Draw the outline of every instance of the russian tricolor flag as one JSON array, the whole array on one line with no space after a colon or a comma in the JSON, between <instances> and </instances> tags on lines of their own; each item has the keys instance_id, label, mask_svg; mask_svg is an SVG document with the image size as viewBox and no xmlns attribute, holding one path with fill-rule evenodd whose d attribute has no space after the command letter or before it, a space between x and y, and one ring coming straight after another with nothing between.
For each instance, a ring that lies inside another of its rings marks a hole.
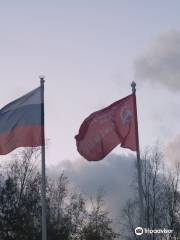
<instances>
[{"instance_id":1,"label":"russian tricolor flag","mask_svg":"<svg viewBox=\"0 0 180 240\"><path fill-rule=\"evenodd\" d=\"M43 144L43 127L44 122L42 114L43 104L41 95L42 91L42 85L27 94L3 107L0 111L0 155L7 154L16 148L21 147L34 147L39 146Z\"/></svg>"}]
</instances>

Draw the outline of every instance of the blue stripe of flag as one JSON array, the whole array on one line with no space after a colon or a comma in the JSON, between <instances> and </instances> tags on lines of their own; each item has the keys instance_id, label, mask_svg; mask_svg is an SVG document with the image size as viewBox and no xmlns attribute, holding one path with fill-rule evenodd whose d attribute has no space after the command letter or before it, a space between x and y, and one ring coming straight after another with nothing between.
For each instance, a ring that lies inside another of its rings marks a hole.
<instances>
[{"instance_id":1,"label":"blue stripe of flag","mask_svg":"<svg viewBox=\"0 0 180 240\"><path fill-rule=\"evenodd\" d=\"M0 111L0 134L2 134L10 131L18 127L29 125L41 125L41 110L42 104L32 104L30 105L26 105L18 108L14 110L9 111L4 113Z\"/></svg>"}]
</instances>

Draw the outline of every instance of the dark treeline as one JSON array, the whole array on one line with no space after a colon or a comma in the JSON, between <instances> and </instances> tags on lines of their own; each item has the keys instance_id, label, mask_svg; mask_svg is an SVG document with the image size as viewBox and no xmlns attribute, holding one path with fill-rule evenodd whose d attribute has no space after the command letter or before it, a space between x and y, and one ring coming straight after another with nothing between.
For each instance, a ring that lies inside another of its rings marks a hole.
<instances>
[{"instance_id":1,"label":"dark treeline","mask_svg":"<svg viewBox=\"0 0 180 240\"><path fill-rule=\"evenodd\" d=\"M37 240L41 239L41 178L37 162L38 162L40 150L36 148L28 148L13 156L12 162L4 167L0 167L0 234L0 240ZM112 228L112 221L109 217L108 212L105 212L103 196L99 193L95 199L86 199L79 193L70 191L68 187L68 179L61 172L58 179L54 181L47 179L47 214L48 240L107 240L116 239L117 235Z\"/></svg>"},{"instance_id":2,"label":"dark treeline","mask_svg":"<svg viewBox=\"0 0 180 240\"><path fill-rule=\"evenodd\" d=\"M180 192L179 188L180 168L179 164L173 168L167 168L162 154L158 151L152 150L145 153L142 157L142 170L143 192L145 212L144 217L144 227L151 229L173 229L172 235L156 234L144 235L140 237L135 235L134 229L139 226L139 215L137 183L137 179L134 179L132 189L134 193L133 198L128 200L125 207L120 211L117 208L117 215L121 215L118 235L113 228L113 223L108 213L105 208L104 197L100 191L94 199L86 198L76 191L76 193L70 188L71 184L63 173L60 173L59 177L53 181L47 178L47 214L48 240L113 240L117 239L124 240L134 240L138 239L149 240L169 240L180 239ZM28 148L13 156L12 160L7 164L0 167L0 240L37 240L41 239L41 177L38 165L40 164L39 157L40 152L38 148ZM135 173L137 172L134 167Z\"/></svg>"}]
</instances>

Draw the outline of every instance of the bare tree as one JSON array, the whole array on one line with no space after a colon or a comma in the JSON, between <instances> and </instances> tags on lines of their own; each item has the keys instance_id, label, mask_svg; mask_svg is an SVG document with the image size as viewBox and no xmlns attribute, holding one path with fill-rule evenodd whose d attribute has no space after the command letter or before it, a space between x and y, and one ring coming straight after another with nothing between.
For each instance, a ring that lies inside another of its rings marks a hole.
<instances>
[{"instance_id":1,"label":"bare tree","mask_svg":"<svg viewBox=\"0 0 180 240\"><path fill-rule=\"evenodd\" d=\"M25 151L13 156L14 160L8 166L5 173L4 180L1 186L0 193L0 238L4 240L7 239L23 239L27 240L32 239L38 239L40 232L40 224L39 220L40 212L40 176L36 170L35 163L37 157L38 149L29 148Z\"/></svg>"},{"instance_id":2,"label":"bare tree","mask_svg":"<svg viewBox=\"0 0 180 240\"><path fill-rule=\"evenodd\" d=\"M143 194L144 208L145 208L144 225L143 227L149 229L169 229L173 230L173 233L169 235L167 234L148 234L142 238L144 239L153 240L169 240L180 237L180 203L179 180L180 168L178 164L174 169L168 169L163 158L163 154L156 149L151 151L146 151L143 156L141 161L142 167ZM141 239L135 235L134 230L138 225L138 197L136 193L133 198L128 202L123 210L123 218L121 218L121 235L123 239ZM133 192L137 193L137 183L133 187L135 191ZM138 181L134 181L135 183Z\"/></svg>"},{"instance_id":3,"label":"bare tree","mask_svg":"<svg viewBox=\"0 0 180 240\"><path fill-rule=\"evenodd\" d=\"M84 234L84 238L82 239L89 240L110 240L117 239L119 236L119 234L115 233L113 229L112 228L112 219L109 218L109 213L105 210L104 197L104 193L101 189L98 193L96 198L95 201L91 198L91 211L88 212L88 220L86 225L83 230Z\"/></svg>"},{"instance_id":4,"label":"bare tree","mask_svg":"<svg viewBox=\"0 0 180 240\"><path fill-rule=\"evenodd\" d=\"M20 150L17 154L12 156L12 162L2 169L0 176L0 240L38 240L41 236L41 176L39 170L39 160L40 148L28 148ZM118 236L114 232L112 226L112 221L109 217L108 212L105 211L103 196L98 196L96 200L91 202L92 206L93 207L89 208L89 201L82 196L82 194L77 191L72 191L69 187L70 183L64 173L60 173L59 177L53 181L48 178L46 179L47 193L47 212L48 240L57 240L61 239L66 240L114 240Z\"/></svg>"}]
</instances>

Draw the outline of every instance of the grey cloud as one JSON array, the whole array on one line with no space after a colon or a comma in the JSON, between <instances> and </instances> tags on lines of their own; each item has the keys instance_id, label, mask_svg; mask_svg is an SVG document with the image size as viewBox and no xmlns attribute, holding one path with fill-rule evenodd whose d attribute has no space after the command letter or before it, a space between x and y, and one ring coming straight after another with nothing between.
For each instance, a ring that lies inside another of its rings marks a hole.
<instances>
[{"instance_id":1,"label":"grey cloud","mask_svg":"<svg viewBox=\"0 0 180 240\"><path fill-rule=\"evenodd\" d=\"M156 39L151 47L141 56L136 60L134 64L135 70L135 78L139 80L145 81L149 81L152 83L158 83L162 84L171 89L180 89L180 32L173 30L168 31L162 34Z\"/></svg>"},{"instance_id":2,"label":"grey cloud","mask_svg":"<svg viewBox=\"0 0 180 240\"><path fill-rule=\"evenodd\" d=\"M49 168L48 171L50 176L56 177L63 169L65 174L69 179L71 184L75 187L79 189L84 195L88 197L96 194L99 188L104 188L106 195L106 201L108 209L111 211L113 216L116 217L120 214L120 210L124 205L125 201L131 196L132 192L131 185L135 175L135 162L134 155L124 155L120 156L115 154L112 154L103 160L98 162L89 162L83 159L79 159L72 161L67 161L61 162L58 166Z\"/></svg>"}]
</instances>

